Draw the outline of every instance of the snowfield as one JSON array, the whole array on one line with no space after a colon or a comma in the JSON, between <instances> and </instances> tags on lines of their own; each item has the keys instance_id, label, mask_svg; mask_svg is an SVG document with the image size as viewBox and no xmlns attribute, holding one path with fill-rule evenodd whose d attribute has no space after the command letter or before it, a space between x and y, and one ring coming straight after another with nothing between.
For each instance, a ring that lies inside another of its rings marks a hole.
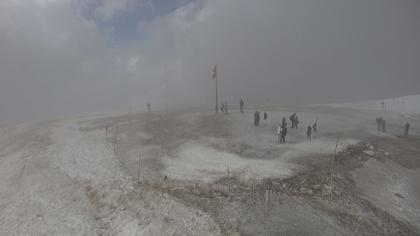
<instances>
[{"instance_id":1,"label":"snowfield","mask_svg":"<svg viewBox=\"0 0 420 236\"><path fill-rule=\"evenodd\" d=\"M262 121L260 127L253 127L253 110L247 110L244 115L233 109L229 115L214 115L211 111L159 112L144 114L114 114L30 123L0 128L0 235L280 235L346 235L397 234L408 235L420 233L420 186L417 181L420 176L420 121L415 117L420 111L420 96L385 100L386 110L382 110L378 101L355 104L338 104L304 107L293 107L265 110L269 115L269 122ZM299 129L289 129L285 144L278 144L275 130L283 117L289 118L293 111L297 113L301 121ZM387 132L378 136L375 119L382 115L387 121ZM318 119L318 132L313 140L306 140L306 127L313 124ZM408 120L412 125L409 137L403 137L402 125ZM333 175L331 164L338 157L341 161L335 163ZM334 158L335 147L340 155Z\"/></svg>"}]
</instances>

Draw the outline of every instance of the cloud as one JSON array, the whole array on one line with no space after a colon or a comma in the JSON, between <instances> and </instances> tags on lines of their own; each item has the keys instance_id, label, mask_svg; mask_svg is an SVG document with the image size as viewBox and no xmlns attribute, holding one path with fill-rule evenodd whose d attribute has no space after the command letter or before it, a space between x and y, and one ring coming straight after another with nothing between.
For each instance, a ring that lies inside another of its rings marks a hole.
<instances>
[{"instance_id":1,"label":"cloud","mask_svg":"<svg viewBox=\"0 0 420 236\"><path fill-rule=\"evenodd\" d=\"M160 109L166 104L172 108L197 105L213 107L214 93L214 83L211 79L210 67L216 62L220 67L220 97L235 102L244 97L248 104L261 104L268 98L277 104L295 104L298 99L302 102L324 102L387 97L414 93L419 90L420 34L417 24L420 20L420 4L416 1L373 0L369 2L361 0L348 1L326 0L309 1L299 0L264 1L242 0L194 0L171 5L164 14L156 14L148 18L129 18L129 12L164 7L165 2L136 0L39 0L35 1L3 0L0 5L0 121L28 120L67 114L85 113L127 108L142 109L147 100ZM129 40L119 40L118 35L120 25L113 23L117 20L121 22L137 20L129 24L139 25L138 30Z\"/></svg>"}]
</instances>

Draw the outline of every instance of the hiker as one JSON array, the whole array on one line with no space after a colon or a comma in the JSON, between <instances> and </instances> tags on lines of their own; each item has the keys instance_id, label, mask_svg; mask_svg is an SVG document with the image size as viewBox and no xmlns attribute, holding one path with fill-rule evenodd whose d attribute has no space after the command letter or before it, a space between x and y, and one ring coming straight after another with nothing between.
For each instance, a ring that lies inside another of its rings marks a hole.
<instances>
[{"instance_id":1,"label":"hiker","mask_svg":"<svg viewBox=\"0 0 420 236\"><path fill-rule=\"evenodd\" d=\"M228 104L226 100L225 100L224 104L224 108L225 114L228 114Z\"/></svg>"},{"instance_id":2,"label":"hiker","mask_svg":"<svg viewBox=\"0 0 420 236\"><path fill-rule=\"evenodd\" d=\"M222 113L224 113L224 104L225 103L221 102L221 108L220 108Z\"/></svg>"},{"instance_id":3,"label":"hiker","mask_svg":"<svg viewBox=\"0 0 420 236\"><path fill-rule=\"evenodd\" d=\"M377 118L376 120L378 127L378 134L379 136L379 132L381 131L381 129L383 118L381 117Z\"/></svg>"},{"instance_id":4,"label":"hiker","mask_svg":"<svg viewBox=\"0 0 420 236\"><path fill-rule=\"evenodd\" d=\"M151 105L148 101L147 106L148 113L149 112L151 112Z\"/></svg>"},{"instance_id":5,"label":"hiker","mask_svg":"<svg viewBox=\"0 0 420 236\"><path fill-rule=\"evenodd\" d=\"M242 98L241 97L240 104L240 111L242 115L244 112L244 102Z\"/></svg>"},{"instance_id":6,"label":"hiker","mask_svg":"<svg viewBox=\"0 0 420 236\"><path fill-rule=\"evenodd\" d=\"M296 114L295 112L292 116L289 117L291 118L289 118L291 122L291 128L294 128L294 125Z\"/></svg>"},{"instance_id":7,"label":"hiker","mask_svg":"<svg viewBox=\"0 0 420 236\"><path fill-rule=\"evenodd\" d=\"M297 115L295 118L294 125L295 129L298 129L299 120Z\"/></svg>"},{"instance_id":8,"label":"hiker","mask_svg":"<svg viewBox=\"0 0 420 236\"><path fill-rule=\"evenodd\" d=\"M282 120L282 125L280 126L285 127L287 125L286 120L286 119L284 116Z\"/></svg>"},{"instance_id":9,"label":"hiker","mask_svg":"<svg viewBox=\"0 0 420 236\"><path fill-rule=\"evenodd\" d=\"M408 122L406 123L404 129L405 127L405 136L408 136L409 128L410 128L410 124Z\"/></svg>"},{"instance_id":10,"label":"hiker","mask_svg":"<svg viewBox=\"0 0 420 236\"><path fill-rule=\"evenodd\" d=\"M312 132L312 127L310 126L308 126L307 131L307 139L310 140L311 140Z\"/></svg>"},{"instance_id":11,"label":"hiker","mask_svg":"<svg viewBox=\"0 0 420 236\"><path fill-rule=\"evenodd\" d=\"M260 113L258 110L257 115L257 126L259 126L260 118Z\"/></svg>"},{"instance_id":12,"label":"hiker","mask_svg":"<svg viewBox=\"0 0 420 236\"><path fill-rule=\"evenodd\" d=\"M313 125L312 124L312 129L314 134L314 138L316 138L317 128L317 119Z\"/></svg>"},{"instance_id":13,"label":"hiker","mask_svg":"<svg viewBox=\"0 0 420 236\"><path fill-rule=\"evenodd\" d=\"M263 117L264 121L267 122L267 120L268 116L266 112L264 112Z\"/></svg>"},{"instance_id":14,"label":"hiker","mask_svg":"<svg viewBox=\"0 0 420 236\"><path fill-rule=\"evenodd\" d=\"M287 132L287 126L285 125L283 125L282 124L281 129L280 133L281 131L280 144L281 142L286 143L285 136L286 138Z\"/></svg>"},{"instance_id":15,"label":"hiker","mask_svg":"<svg viewBox=\"0 0 420 236\"><path fill-rule=\"evenodd\" d=\"M280 145L281 141L281 136L282 130L281 125L278 125L277 130L278 142Z\"/></svg>"},{"instance_id":16,"label":"hiker","mask_svg":"<svg viewBox=\"0 0 420 236\"><path fill-rule=\"evenodd\" d=\"M385 121L383 118L382 122L381 127L382 132L385 133Z\"/></svg>"},{"instance_id":17,"label":"hiker","mask_svg":"<svg viewBox=\"0 0 420 236\"><path fill-rule=\"evenodd\" d=\"M259 125L259 121L260 117L258 110L256 110L254 114L254 126L258 126Z\"/></svg>"}]
</instances>

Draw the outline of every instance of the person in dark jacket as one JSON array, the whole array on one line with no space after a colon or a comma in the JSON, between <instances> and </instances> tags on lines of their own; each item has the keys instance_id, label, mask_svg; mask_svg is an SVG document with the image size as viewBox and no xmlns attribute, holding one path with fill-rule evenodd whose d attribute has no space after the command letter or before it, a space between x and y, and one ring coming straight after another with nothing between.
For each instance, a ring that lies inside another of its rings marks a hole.
<instances>
[{"instance_id":1,"label":"person in dark jacket","mask_svg":"<svg viewBox=\"0 0 420 236\"><path fill-rule=\"evenodd\" d=\"M307 139L310 140L311 140L312 134L312 127L310 126L308 126L307 131Z\"/></svg>"},{"instance_id":2,"label":"person in dark jacket","mask_svg":"<svg viewBox=\"0 0 420 236\"><path fill-rule=\"evenodd\" d=\"M264 121L267 121L268 116L266 112L264 112L263 117Z\"/></svg>"},{"instance_id":3,"label":"person in dark jacket","mask_svg":"<svg viewBox=\"0 0 420 236\"><path fill-rule=\"evenodd\" d=\"M283 127L287 126L286 118L284 117L282 118L282 122L281 126Z\"/></svg>"},{"instance_id":4,"label":"person in dark jacket","mask_svg":"<svg viewBox=\"0 0 420 236\"><path fill-rule=\"evenodd\" d=\"M254 114L254 126L258 126L259 125L260 115L258 110L256 110Z\"/></svg>"},{"instance_id":5,"label":"person in dark jacket","mask_svg":"<svg viewBox=\"0 0 420 236\"><path fill-rule=\"evenodd\" d=\"M407 122L405 125L404 130L405 128L405 136L408 136L408 133L410 128L410 124Z\"/></svg>"},{"instance_id":6,"label":"person in dark jacket","mask_svg":"<svg viewBox=\"0 0 420 236\"><path fill-rule=\"evenodd\" d=\"M378 130L378 136L379 134L379 133L381 130L383 118L381 117L380 117L376 119Z\"/></svg>"},{"instance_id":7,"label":"person in dark jacket","mask_svg":"<svg viewBox=\"0 0 420 236\"><path fill-rule=\"evenodd\" d=\"M282 125L281 129L281 133L280 142L281 144L281 142L286 143L285 136L286 138L287 132L287 127L286 125Z\"/></svg>"},{"instance_id":8,"label":"person in dark jacket","mask_svg":"<svg viewBox=\"0 0 420 236\"><path fill-rule=\"evenodd\" d=\"M292 116L289 117L291 118L289 118L291 122L291 128L294 128L294 125L296 114L295 112Z\"/></svg>"},{"instance_id":9,"label":"person in dark jacket","mask_svg":"<svg viewBox=\"0 0 420 236\"><path fill-rule=\"evenodd\" d=\"M299 120L297 115L295 118L294 126L296 130L297 129L298 129Z\"/></svg>"},{"instance_id":10,"label":"person in dark jacket","mask_svg":"<svg viewBox=\"0 0 420 236\"><path fill-rule=\"evenodd\" d=\"M244 102L242 98L240 101L240 111L242 115L244 112Z\"/></svg>"}]
</instances>

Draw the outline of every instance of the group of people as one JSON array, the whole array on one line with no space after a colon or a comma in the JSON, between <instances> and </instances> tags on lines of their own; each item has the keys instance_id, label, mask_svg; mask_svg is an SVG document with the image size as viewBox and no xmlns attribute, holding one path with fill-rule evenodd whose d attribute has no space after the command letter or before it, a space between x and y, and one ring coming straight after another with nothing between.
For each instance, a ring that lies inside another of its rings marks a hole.
<instances>
[{"instance_id":1,"label":"group of people","mask_svg":"<svg viewBox=\"0 0 420 236\"><path fill-rule=\"evenodd\" d=\"M261 117L260 118L260 113L257 109L254 114L254 126L259 126L260 121ZM268 119L268 115L265 111L263 114L263 118L266 123Z\"/></svg>"},{"instance_id":2,"label":"group of people","mask_svg":"<svg viewBox=\"0 0 420 236\"><path fill-rule=\"evenodd\" d=\"M221 108L220 108L222 113L227 114L228 114L228 104L226 100L223 102L221 102Z\"/></svg>"},{"instance_id":3,"label":"group of people","mask_svg":"<svg viewBox=\"0 0 420 236\"><path fill-rule=\"evenodd\" d=\"M281 125L279 125L277 129L278 141L280 143L284 143L286 142L285 138L287 134L287 124L286 119L287 118L283 117ZM312 135L316 133L317 131L317 119L314 124L312 126L308 126L306 134L307 135L307 139L310 140L312 139ZM295 112L290 118L291 122L292 120L292 126L290 127L297 129L297 126L299 122L297 116Z\"/></svg>"},{"instance_id":4,"label":"group of people","mask_svg":"<svg viewBox=\"0 0 420 236\"><path fill-rule=\"evenodd\" d=\"M291 117L290 115L291 127L292 128L298 129L299 120L297 115L296 114L295 112Z\"/></svg>"},{"instance_id":5,"label":"group of people","mask_svg":"<svg viewBox=\"0 0 420 236\"><path fill-rule=\"evenodd\" d=\"M378 135L380 132L385 133L386 122L385 121L382 117L380 117L376 119L378 130Z\"/></svg>"},{"instance_id":6,"label":"group of people","mask_svg":"<svg viewBox=\"0 0 420 236\"><path fill-rule=\"evenodd\" d=\"M382 118L384 117L380 117L376 119L377 124L378 134L378 136L380 132L385 133L386 127L385 119ZM410 123L409 122L405 122L407 123L404 126L404 135L407 136L408 136L409 131L410 127Z\"/></svg>"}]
</instances>

